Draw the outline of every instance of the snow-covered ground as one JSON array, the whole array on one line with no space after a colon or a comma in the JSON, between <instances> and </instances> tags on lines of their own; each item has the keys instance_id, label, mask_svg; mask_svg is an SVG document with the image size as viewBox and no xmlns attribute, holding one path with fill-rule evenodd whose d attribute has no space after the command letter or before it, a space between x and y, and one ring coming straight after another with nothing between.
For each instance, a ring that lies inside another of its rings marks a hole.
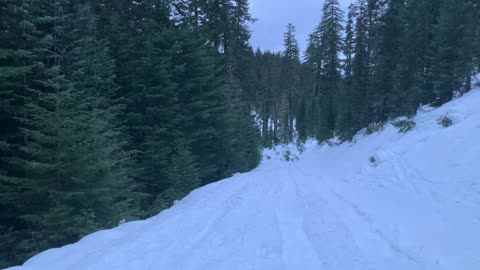
<instances>
[{"instance_id":1,"label":"snow-covered ground","mask_svg":"<svg viewBox=\"0 0 480 270\"><path fill-rule=\"evenodd\" d=\"M294 270L323 269L336 270L418 270L480 270L480 89L476 90L436 110L424 110L414 119L417 124L414 130L400 135L393 126L387 125L384 130L368 136L358 135L355 143L332 146L320 146L310 143L298 161L290 162L282 161L284 150L265 152L269 157L253 172L242 174L197 190L170 209L151 219L123 224L117 228L92 234L73 245L47 251L29 260L23 267L12 268L18 270L76 270L134 269L191 270L227 270L244 269L275 270L289 269ZM436 123L439 116L448 115L453 121L453 126L445 128Z\"/></svg>"}]
</instances>

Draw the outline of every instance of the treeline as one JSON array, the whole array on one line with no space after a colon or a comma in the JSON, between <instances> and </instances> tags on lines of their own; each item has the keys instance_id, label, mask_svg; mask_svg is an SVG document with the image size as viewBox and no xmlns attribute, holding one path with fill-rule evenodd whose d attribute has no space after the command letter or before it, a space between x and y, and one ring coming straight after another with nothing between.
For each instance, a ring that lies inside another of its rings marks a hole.
<instances>
[{"instance_id":1,"label":"treeline","mask_svg":"<svg viewBox=\"0 0 480 270\"><path fill-rule=\"evenodd\" d=\"M351 4L345 17L338 0L325 0L320 23L309 37L307 49L302 59L294 34L294 26L289 25L285 33L284 52L278 53L256 51L251 64L254 71L251 75L252 93L250 97L257 110L265 147L280 142L288 142L295 138L301 142L310 137L322 141L337 136L344 141L351 140L357 132L372 125L380 125L388 120L403 116L412 117L421 105L438 106L470 90L472 86L471 76L478 71L480 63L480 2L471 0L358 0Z\"/></svg>"},{"instance_id":2,"label":"treeline","mask_svg":"<svg viewBox=\"0 0 480 270\"><path fill-rule=\"evenodd\" d=\"M135 1L101 0L0 0L0 43L0 268L20 264L33 255L46 249L72 243L94 231L116 226L119 222L151 216L168 207L197 187L254 168L260 160L259 135L242 87L245 83L241 74L246 57L251 54L247 24L252 20L248 12L248 2L244 0L186 1L139 0Z\"/></svg>"}]
</instances>

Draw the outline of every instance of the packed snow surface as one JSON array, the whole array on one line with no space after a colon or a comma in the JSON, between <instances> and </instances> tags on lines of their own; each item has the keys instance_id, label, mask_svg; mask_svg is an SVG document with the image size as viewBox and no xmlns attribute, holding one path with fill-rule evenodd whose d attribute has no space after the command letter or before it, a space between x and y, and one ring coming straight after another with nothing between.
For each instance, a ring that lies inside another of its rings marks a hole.
<instances>
[{"instance_id":1,"label":"packed snow surface","mask_svg":"<svg viewBox=\"0 0 480 270\"><path fill-rule=\"evenodd\" d=\"M283 160L286 147L265 151L265 159L257 169L196 190L173 207L148 220L126 223L114 229L95 233L84 238L78 243L44 252L30 260L17 270L45 270L49 269L70 270L141 269L184 270L232 270L239 269L286 270L330 269L347 270L408 270L476 270L480 269L480 89L476 90L438 109L423 108L414 119L417 124L413 131L401 135L390 123L383 130L371 135L357 135L355 143L320 145L309 143L299 160L288 162ZM436 120L445 114L453 120L453 125L445 129ZM290 146L292 153L296 153L295 146Z\"/></svg>"}]
</instances>

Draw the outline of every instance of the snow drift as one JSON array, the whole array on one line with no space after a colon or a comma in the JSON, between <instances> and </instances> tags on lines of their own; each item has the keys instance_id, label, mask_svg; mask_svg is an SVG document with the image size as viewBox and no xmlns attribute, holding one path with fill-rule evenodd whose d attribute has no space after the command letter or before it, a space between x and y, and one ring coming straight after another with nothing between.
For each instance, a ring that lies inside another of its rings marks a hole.
<instances>
[{"instance_id":1,"label":"snow drift","mask_svg":"<svg viewBox=\"0 0 480 270\"><path fill-rule=\"evenodd\" d=\"M390 124L376 134L357 136L356 142L332 146L310 144L297 162L283 162L284 150L279 149L266 151L267 159L255 170L196 190L175 206L148 220L126 223L114 229L95 233L72 245L46 251L28 261L24 266L11 268L18 270L76 269L89 270L119 269L208 270L260 269L285 270L331 269L348 270L420 269L425 270L480 270L480 91L477 89L463 97L434 110L423 109L414 119L417 127L404 135ZM446 114L454 124L446 129L436 121Z\"/></svg>"}]
</instances>

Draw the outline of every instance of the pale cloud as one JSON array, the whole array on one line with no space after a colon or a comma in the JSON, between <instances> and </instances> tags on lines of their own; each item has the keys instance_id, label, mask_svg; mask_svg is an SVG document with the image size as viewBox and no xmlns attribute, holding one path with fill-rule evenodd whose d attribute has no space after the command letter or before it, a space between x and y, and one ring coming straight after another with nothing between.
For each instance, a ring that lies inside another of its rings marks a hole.
<instances>
[{"instance_id":1,"label":"pale cloud","mask_svg":"<svg viewBox=\"0 0 480 270\"><path fill-rule=\"evenodd\" d=\"M324 0L250 0L250 10L252 14L258 21L251 26L252 34L251 43L254 49L259 48L263 50L280 51L283 49L283 34L288 23L295 24L297 31L297 39L300 45L302 51L305 49L308 37L315 27L320 22ZM348 4L353 0L340 0L345 15Z\"/></svg>"}]
</instances>

